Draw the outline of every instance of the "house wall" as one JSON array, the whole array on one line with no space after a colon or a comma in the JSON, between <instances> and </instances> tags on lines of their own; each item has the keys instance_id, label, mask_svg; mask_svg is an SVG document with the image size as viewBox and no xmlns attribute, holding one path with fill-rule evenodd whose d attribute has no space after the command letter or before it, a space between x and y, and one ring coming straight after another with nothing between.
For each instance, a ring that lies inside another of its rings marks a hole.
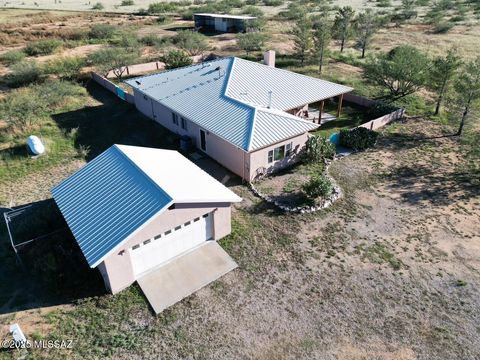
<instances>
[{"instance_id":1,"label":"house wall","mask_svg":"<svg viewBox=\"0 0 480 360\"><path fill-rule=\"evenodd\" d=\"M215 30L221 32L226 32L227 30L228 24L228 20L223 18L215 18Z\"/></svg>"},{"instance_id":2,"label":"house wall","mask_svg":"<svg viewBox=\"0 0 480 360\"><path fill-rule=\"evenodd\" d=\"M222 203L224 204L183 204L174 209L166 211L155 218L118 249L104 260L98 267L98 268L104 279L105 284L108 290L113 293L117 293L132 284L136 279L133 270L129 248L188 221L213 211L213 232L214 240L218 240L231 233L231 209L230 204Z\"/></svg>"},{"instance_id":3,"label":"house wall","mask_svg":"<svg viewBox=\"0 0 480 360\"><path fill-rule=\"evenodd\" d=\"M146 95L145 96L139 91L134 92L136 106L138 110L148 117L154 120L171 131L180 135L186 135L190 137L196 148L200 149L200 129L203 129L195 123L187 119L187 130L182 129L180 118L178 127L172 121L172 110L155 101ZM206 133L206 138L207 148L205 153L217 161L223 166L241 177L248 169L244 170L244 165L247 158L247 154L244 150L233 145L214 134L209 132L204 129Z\"/></svg>"},{"instance_id":4,"label":"house wall","mask_svg":"<svg viewBox=\"0 0 480 360\"><path fill-rule=\"evenodd\" d=\"M299 160L299 154L303 149L308 138L308 132L278 143L258 150L253 152L249 153L249 165L248 180L253 181L260 172L271 173L273 172L291 165ZM292 155L288 156L281 160L275 161L269 164L268 161L268 152L277 147L290 143L292 141Z\"/></svg>"}]
</instances>

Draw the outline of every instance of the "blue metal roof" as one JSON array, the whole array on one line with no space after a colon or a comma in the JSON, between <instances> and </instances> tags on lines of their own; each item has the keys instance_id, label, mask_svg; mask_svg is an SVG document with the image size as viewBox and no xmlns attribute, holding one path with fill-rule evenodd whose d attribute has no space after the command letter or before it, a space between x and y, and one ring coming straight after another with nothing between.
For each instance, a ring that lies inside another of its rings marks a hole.
<instances>
[{"instance_id":1,"label":"blue metal roof","mask_svg":"<svg viewBox=\"0 0 480 360\"><path fill-rule=\"evenodd\" d=\"M198 125L246 151L252 151L275 142L315 129L320 125L311 123L285 113L282 111L351 91L352 89L341 85L237 58L230 57L127 80L126 83ZM267 110L269 99L269 91L272 91L272 103L270 107L276 111ZM261 125L256 127L257 119Z\"/></svg>"},{"instance_id":2,"label":"blue metal roof","mask_svg":"<svg viewBox=\"0 0 480 360\"><path fill-rule=\"evenodd\" d=\"M95 267L110 252L137 229L172 202L171 197L167 194L139 169L115 144L85 166L52 189L53 197L77 241L89 265Z\"/></svg>"}]
</instances>

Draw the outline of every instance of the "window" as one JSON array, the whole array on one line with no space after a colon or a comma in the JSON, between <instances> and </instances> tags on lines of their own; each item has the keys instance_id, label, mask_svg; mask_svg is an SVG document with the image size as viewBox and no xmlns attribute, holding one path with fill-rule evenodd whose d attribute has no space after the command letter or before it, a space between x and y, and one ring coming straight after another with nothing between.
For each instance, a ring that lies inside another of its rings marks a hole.
<instances>
[{"instance_id":1,"label":"window","mask_svg":"<svg viewBox=\"0 0 480 360\"><path fill-rule=\"evenodd\" d=\"M187 120L182 117L181 118L181 128L185 130L188 130L187 125Z\"/></svg>"},{"instance_id":2,"label":"window","mask_svg":"<svg viewBox=\"0 0 480 360\"><path fill-rule=\"evenodd\" d=\"M281 160L285 158L287 156L291 156L292 152L293 143L288 143L288 144L280 146L268 152L268 162L269 164L274 162L275 161Z\"/></svg>"},{"instance_id":3,"label":"window","mask_svg":"<svg viewBox=\"0 0 480 360\"><path fill-rule=\"evenodd\" d=\"M145 241L144 240L143 244L146 245L150 243L152 241L149 239Z\"/></svg>"},{"instance_id":4,"label":"window","mask_svg":"<svg viewBox=\"0 0 480 360\"><path fill-rule=\"evenodd\" d=\"M205 214L201 217L206 218L210 215L209 214Z\"/></svg>"},{"instance_id":5,"label":"window","mask_svg":"<svg viewBox=\"0 0 480 360\"><path fill-rule=\"evenodd\" d=\"M285 156L290 156L292 152L292 149L293 143L289 143L285 145Z\"/></svg>"},{"instance_id":6,"label":"window","mask_svg":"<svg viewBox=\"0 0 480 360\"><path fill-rule=\"evenodd\" d=\"M181 229L181 225L176 227L175 226L175 231L177 231Z\"/></svg>"},{"instance_id":7,"label":"window","mask_svg":"<svg viewBox=\"0 0 480 360\"><path fill-rule=\"evenodd\" d=\"M187 226L191 224L191 222L189 221L185 223L184 226Z\"/></svg>"},{"instance_id":8,"label":"window","mask_svg":"<svg viewBox=\"0 0 480 360\"><path fill-rule=\"evenodd\" d=\"M194 221L195 222L199 221L201 219L199 218L195 218Z\"/></svg>"},{"instance_id":9,"label":"window","mask_svg":"<svg viewBox=\"0 0 480 360\"><path fill-rule=\"evenodd\" d=\"M165 235L168 235L173 231L169 230L165 232Z\"/></svg>"},{"instance_id":10,"label":"window","mask_svg":"<svg viewBox=\"0 0 480 360\"><path fill-rule=\"evenodd\" d=\"M156 236L155 235L154 240L160 239L158 238L161 238L161 234L160 234Z\"/></svg>"},{"instance_id":11,"label":"window","mask_svg":"<svg viewBox=\"0 0 480 360\"><path fill-rule=\"evenodd\" d=\"M178 126L179 125L178 116L177 114L173 113L172 114L172 122L176 125Z\"/></svg>"},{"instance_id":12,"label":"window","mask_svg":"<svg viewBox=\"0 0 480 360\"><path fill-rule=\"evenodd\" d=\"M139 248L141 246L137 244L138 245L134 245L132 248L132 250L135 250Z\"/></svg>"},{"instance_id":13,"label":"window","mask_svg":"<svg viewBox=\"0 0 480 360\"><path fill-rule=\"evenodd\" d=\"M268 163L272 163L273 161L273 150L270 150L268 153Z\"/></svg>"},{"instance_id":14,"label":"window","mask_svg":"<svg viewBox=\"0 0 480 360\"><path fill-rule=\"evenodd\" d=\"M285 146L281 146L274 149L274 161L281 160L285 157Z\"/></svg>"}]
</instances>

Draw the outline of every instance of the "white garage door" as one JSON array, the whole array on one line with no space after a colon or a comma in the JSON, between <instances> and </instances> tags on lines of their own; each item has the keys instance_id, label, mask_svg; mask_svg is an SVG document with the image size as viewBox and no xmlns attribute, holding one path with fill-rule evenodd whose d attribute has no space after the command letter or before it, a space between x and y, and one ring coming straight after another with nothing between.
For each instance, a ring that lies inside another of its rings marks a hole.
<instances>
[{"instance_id":1,"label":"white garage door","mask_svg":"<svg viewBox=\"0 0 480 360\"><path fill-rule=\"evenodd\" d=\"M140 244L133 246L130 251L134 273L136 277L161 264L167 262L173 258L195 247L212 238L212 212L201 217L192 220L156 236L155 238L149 239Z\"/></svg>"}]
</instances>

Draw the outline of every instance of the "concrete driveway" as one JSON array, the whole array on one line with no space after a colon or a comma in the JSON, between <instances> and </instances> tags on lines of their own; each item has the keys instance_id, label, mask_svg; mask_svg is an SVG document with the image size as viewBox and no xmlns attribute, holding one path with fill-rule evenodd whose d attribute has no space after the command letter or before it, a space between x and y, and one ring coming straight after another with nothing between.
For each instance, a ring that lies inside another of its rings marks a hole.
<instances>
[{"instance_id":1,"label":"concrete driveway","mask_svg":"<svg viewBox=\"0 0 480 360\"><path fill-rule=\"evenodd\" d=\"M188 296L224 275L237 267L237 265L229 255L214 241L208 241L191 251L174 259L166 264L158 268L153 270L139 279L137 281L153 309L158 314L168 307Z\"/></svg>"}]
</instances>

